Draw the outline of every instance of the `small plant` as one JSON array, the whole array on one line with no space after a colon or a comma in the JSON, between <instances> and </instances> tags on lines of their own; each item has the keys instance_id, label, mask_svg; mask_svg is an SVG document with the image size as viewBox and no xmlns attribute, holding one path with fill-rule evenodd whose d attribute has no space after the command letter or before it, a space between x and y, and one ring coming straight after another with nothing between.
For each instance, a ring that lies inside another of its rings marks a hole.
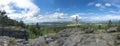
<instances>
[{"instance_id":1,"label":"small plant","mask_svg":"<svg viewBox=\"0 0 120 46\"><path fill-rule=\"evenodd\" d=\"M9 44L7 45L12 46L16 43L15 39L9 39Z\"/></svg>"}]
</instances>

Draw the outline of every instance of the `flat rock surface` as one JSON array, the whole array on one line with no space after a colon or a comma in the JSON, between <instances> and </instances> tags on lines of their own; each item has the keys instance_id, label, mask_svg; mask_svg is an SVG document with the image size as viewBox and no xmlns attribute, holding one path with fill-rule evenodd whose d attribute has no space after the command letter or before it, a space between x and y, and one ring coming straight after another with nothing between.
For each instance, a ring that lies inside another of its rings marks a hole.
<instances>
[{"instance_id":1,"label":"flat rock surface","mask_svg":"<svg viewBox=\"0 0 120 46\"><path fill-rule=\"evenodd\" d=\"M114 36L112 34L108 33L86 33L88 34L84 33L80 33L83 32L79 29L78 29L72 28L74 29L67 29L60 32L56 35L58 37L55 39L56 40L52 42L48 45L51 46L113 46L114 44Z\"/></svg>"}]
</instances>

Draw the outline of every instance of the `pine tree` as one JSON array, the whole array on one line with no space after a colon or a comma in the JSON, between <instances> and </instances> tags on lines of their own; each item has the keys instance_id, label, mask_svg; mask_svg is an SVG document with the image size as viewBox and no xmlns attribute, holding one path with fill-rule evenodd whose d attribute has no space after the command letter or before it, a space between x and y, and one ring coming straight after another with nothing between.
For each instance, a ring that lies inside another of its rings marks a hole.
<instances>
[{"instance_id":1,"label":"pine tree","mask_svg":"<svg viewBox=\"0 0 120 46\"><path fill-rule=\"evenodd\" d=\"M39 23L35 23L37 24L35 25L37 29L40 29L40 27Z\"/></svg>"},{"instance_id":2,"label":"pine tree","mask_svg":"<svg viewBox=\"0 0 120 46\"><path fill-rule=\"evenodd\" d=\"M118 27L118 31L120 31L120 22L119 20Z\"/></svg>"},{"instance_id":3,"label":"pine tree","mask_svg":"<svg viewBox=\"0 0 120 46\"><path fill-rule=\"evenodd\" d=\"M5 11L3 10L4 11L0 11L0 25L3 26L7 25L8 18Z\"/></svg>"},{"instance_id":4,"label":"pine tree","mask_svg":"<svg viewBox=\"0 0 120 46\"><path fill-rule=\"evenodd\" d=\"M23 21L20 21L19 24L22 28L25 28L25 25Z\"/></svg>"},{"instance_id":5,"label":"pine tree","mask_svg":"<svg viewBox=\"0 0 120 46\"><path fill-rule=\"evenodd\" d=\"M108 23L108 28L112 27L112 21L110 19Z\"/></svg>"}]
</instances>

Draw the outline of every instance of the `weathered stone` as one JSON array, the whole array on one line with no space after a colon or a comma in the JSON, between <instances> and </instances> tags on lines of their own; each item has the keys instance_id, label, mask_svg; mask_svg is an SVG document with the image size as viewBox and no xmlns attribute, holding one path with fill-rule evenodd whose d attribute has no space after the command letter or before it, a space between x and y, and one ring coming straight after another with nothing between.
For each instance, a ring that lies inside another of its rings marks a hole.
<instances>
[{"instance_id":1,"label":"weathered stone","mask_svg":"<svg viewBox=\"0 0 120 46\"><path fill-rule=\"evenodd\" d=\"M38 38L29 40L29 46L43 46L41 45L46 44L46 39L45 41L44 37L40 37Z\"/></svg>"},{"instance_id":2,"label":"weathered stone","mask_svg":"<svg viewBox=\"0 0 120 46\"><path fill-rule=\"evenodd\" d=\"M28 39L30 40L28 42L24 42L26 41L22 39L15 39L15 41L16 43L11 46L114 46L115 43L119 43L119 41L115 39L113 39L117 37L112 34L118 34L116 33L101 33L103 32L99 33L83 33L85 32L80 30L82 29L76 28L68 28L70 29L66 29L61 31L54 36L40 36L39 38L33 39ZM5 39L6 41L9 40L9 37L0 37L0 39ZM1 41L3 40L0 40L0 45L2 42Z\"/></svg>"},{"instance_id":3,"label":"weathered stone","mask_svg":"<svg viewBox=\"0 0 120 46\"><path fill-rule=\"evenodd\" d=\"M0 27L0 36L6 36L18 38L24 39L28 40L29 35L28 32L27 33L25 29L20 29L20 30L13 28L4 27Z\"/></svg>"},{"instance_id":4,"label":"weathered stone","mask_svg":"<svg viewBox=\"0 0 120 46\"><path fill-rule=\"evenodd\" d=\"M86 34L86 33L84 34L84 33L80 33L81 31L80 29L76 30L75 29L69 29L59 32L60 34L57 34L57 36L59 36L57 39L55 39L56 40L50 43L49 46L113 46L114 45L114 39L113 39L113 35L106 33L105 34L104 33L93 34L93 33ZM66 35L66 34L69 36L65 36L63 37L63 36L59 36L60 35L62 34L62 35ZM73 32L71 33L71 32ZM67 34L67 33L69 33ZM69 30L69 31L68 30ZM67 31L68 31L68 32ZM69 32L70 31L70 32ZM65 33L65 34L64 34ZM69 35L68 34L69 34ZM97 36L97 37L96 37Z\"/></svg>"},{"instance_id":5,"label":"weathered stone","mask_svg":"<svg viewBox=\"0 0 120 46\"><path fill-rule=\"evenodd\" d=\"M112 27L106 30L109 32L117 32L117 27Z\"/></svg>"},{"instance_id":6,"label":"weathered stone","mask_svg":"<svg viewBox=\"0 0 120 46\"><path fill-rule=\"evenodd\" d=\"M91 29L85 29L85 33L92 33L95 32Z\"/></svg>"}]
</instances>

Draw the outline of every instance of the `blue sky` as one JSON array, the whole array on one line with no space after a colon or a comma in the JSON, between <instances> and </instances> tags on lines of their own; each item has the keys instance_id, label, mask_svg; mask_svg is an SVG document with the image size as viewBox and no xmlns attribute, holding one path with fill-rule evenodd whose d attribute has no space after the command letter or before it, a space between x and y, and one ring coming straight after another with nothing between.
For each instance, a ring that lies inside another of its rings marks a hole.
<instances>
[{"instance_id":1,"label":"blue sky","mask_svg":"<svg viewBox=\"0 0 120 46\"><path fill-rule=\"evenodd\" d=\"M96 10L97 10L95 6L88 6L88 3L90 3L96 0L35 0L35 3L41 8L41 12L42 14L46 14L46 12L54 13L55 12L61 12L69 14L71 14L83 12L85 13L86 12L90 12L90 8L91 10L95 10L93 12Z\"/></svg>"},{"instance_id":2,"label":"blue sky","mask_svg":"<svg viewBox=\"0 0 120 46\"><path fill-rule=\"evenodd\" d=\"M47 22L62 21L73 21L76 15L77 16L78 16L81 22L82 21L90 21L95 22L102 21L111 20L109 19L114 20L120 20L120 0L0 0L0 7L2 10L6 10L8 17L10 17L12 19L19 20L17 21L22 20L26 23L30 23L43 22Z\"/></svg>"},{"instance_id":3,"label":"blue sky","mask_svg":"<svg viewBox=\"0 0 120 46\"><path fill-rule=\"evenodd\" d=\"M95 13L104 12L98 8L100 8L95 6L95 4L100 3L101 5L103 5L108 2L101 2L96 0L35 0L35 4L37 4L39 8L40 7L41 11L42 14L46 14L46 12L49 12L52 13L53 12L54 13L54 12L63 12L63 13L74 14L74 13L82 13L83 12L83 13L94 12ZM105 9L105 11L108 11L111 10L112 8L116 8L116 7L112 7L112 6L109 7L106 7L107 9ZM58 9L60 10L58 11ZM111 4L109 3L111 5ZM92 3L93 3L93 4ZM102 9L102 8L101 9ZM104 9L103 10L104 10Z\"/></svg>"}]
</instances>

